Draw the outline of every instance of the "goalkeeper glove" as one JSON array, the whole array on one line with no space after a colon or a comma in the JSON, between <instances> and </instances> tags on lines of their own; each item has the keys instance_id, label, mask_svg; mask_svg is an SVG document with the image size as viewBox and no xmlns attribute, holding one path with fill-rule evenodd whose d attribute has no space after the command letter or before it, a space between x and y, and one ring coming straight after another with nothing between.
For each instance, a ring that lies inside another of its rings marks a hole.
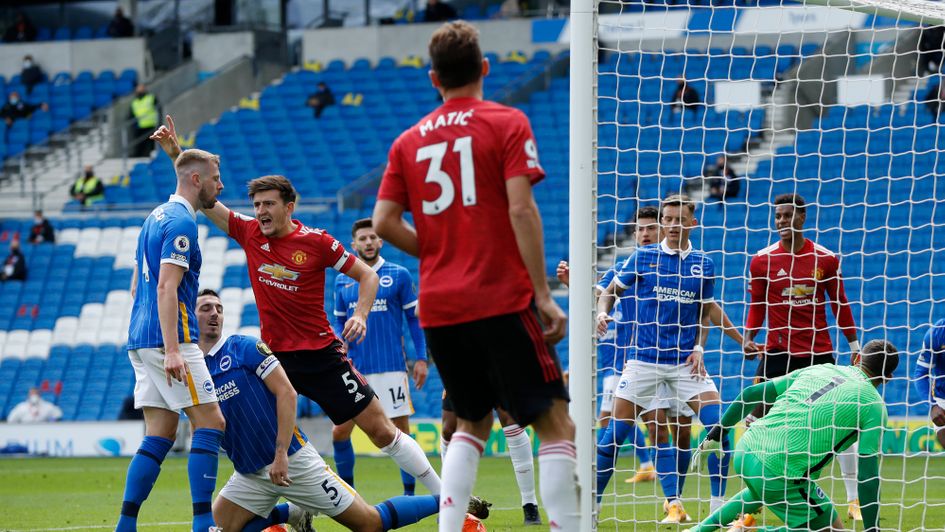
<instances>
[{"instance_id":1,"label":"goalkeeper glove","mask_svg":"<svg viewBox=\"0 0 945 532\"><path fill-rule=\"evenodd\" d=\"M722 440L725 436L726 431L716 424L708 433L706 437L700 444L694 452L692 458L690 470L695 471L701 467L702 457L712 454L716 454L720 459L723 452L722 445Z\"/></svg>"}]
</instances>

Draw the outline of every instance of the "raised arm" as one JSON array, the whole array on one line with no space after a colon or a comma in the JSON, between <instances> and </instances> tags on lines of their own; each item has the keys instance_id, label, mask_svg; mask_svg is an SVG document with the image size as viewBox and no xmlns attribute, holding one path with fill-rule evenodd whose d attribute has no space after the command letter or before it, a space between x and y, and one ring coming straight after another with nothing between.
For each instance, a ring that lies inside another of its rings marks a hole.
<instances>
[{"instance_id":1,"label":"raised arm","mask_svg":"<svg viewBox=\"0 0 945 532\"><path fill-rule=\"evenodd\" d=\"M509 216L519 252L531 280L535 295L535 305L546 327L544 334L545 341L554 344L561 340L566 333L567 317L563 311L552 299L545 271L542 221L537 205L534 200L531 183L526 175L509 178L506 182L506 192L509 202Z\"/></svg>"},{"instance_id":2,"label":"raised arm","mask_svg":"<svg viewBox=\"0 0 945 532\"><path fill-rule=\"evenodd\" d=\"M419 257L419 244L416 231L407 221L403 219L404 207L399 203L389 200L379 199L376 204L373 215L372 223L375 230L382 239L392 244L396 247L415 257Z\"/></svg>"}]
</instances>

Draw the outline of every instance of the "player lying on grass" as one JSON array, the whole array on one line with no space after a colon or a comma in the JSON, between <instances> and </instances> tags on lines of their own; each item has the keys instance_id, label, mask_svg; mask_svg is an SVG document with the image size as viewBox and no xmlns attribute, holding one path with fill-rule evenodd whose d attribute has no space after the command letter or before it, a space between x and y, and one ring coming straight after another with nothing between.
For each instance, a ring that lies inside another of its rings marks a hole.
<instances>
[{"instance_id":1,"label":"player lying on grass","mask_svg":"<svg viewBox=\"0 0 945 532\"><path fill-rule=\"evenodd\" d=\"M222 445L236 469L213 503L213 515L216 525L226 532L258 532L274 524L289 523L297 531L311 531L312 514L323 513L351 530L370 532L390 530L411 524L438 511L439 496L431 495L393 498L371 507L329 468L296 424L297 395L279 361L264 342L256 338L240 335L222 336L224 309L218 295L213 290L202 290L197 299L197 313L200 335L199 347L205 354L223 415L227 422ZM291 502L276 505L281 496Z\"/></svg>"},{"instance_id":2,"label":"player lying on grass","mask_svg":"<svg viewBox=\"0 0 945 532\"><path fill-rule=\"evenodd\" d=\"M935 426L937 441L945 448L945 319L941 319L926 333L923 343L923 348L916 363L913 374L915 386L920 398L924 398L930 400L930 418Z\"/></svg>"},{"instance_id":3,"label":"player lying on grass","mask_svg":"<svg viewBox=\"0 0 945 532\"><path fill-rule=\"evenodd\" d=\"M689 532L716 530L743 512L754 513L764 505L786 524L781 527L760 527L756 530L779 531L802 530L844 530L843 524L829 499L815 482L834 457L859 441L858 493L866 531L878 531L880 482L879 475L879 457L882 432L887 420L886 408L877 388L891 377L899 362L896 348L889 342L874 339L865 345L855 366L819 365L798 370L787 375L746 388L725 412L720 424L711 429L697 452L719 454L722 439L760 403L774 403L765 417L753 422L738 442L734 454L735 469L743 478L747 487Z\"/></svg>"}]
</instances>

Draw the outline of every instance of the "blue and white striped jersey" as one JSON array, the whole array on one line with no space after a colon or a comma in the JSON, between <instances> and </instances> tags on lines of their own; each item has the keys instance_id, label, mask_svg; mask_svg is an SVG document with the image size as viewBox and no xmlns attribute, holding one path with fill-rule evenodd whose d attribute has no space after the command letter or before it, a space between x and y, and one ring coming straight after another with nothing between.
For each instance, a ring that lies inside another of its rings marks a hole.
<instances>
[{"instance_id":1,"label":"blue and white striped jersey","mask_svg":"<svg viewBox=\"0 0 945 532\"><path fill-rule=\"evenodd\" d=\"M619 267L614 280L625 291L621 296L627 298L629 304L635 306L635 326L628 355L645 362L667 364L683 364L692 351L700 329L700 316L702 304L714 301L714 263L702 252L691 248L681 252L669 249L664 242L640 247Z\"/></svg>"},{"instance_id":2,"label":"blue and white striped jersey","mask_svg":"<svg viewBox=\"0 0 945 532\"><path fill-rule=\"evenodd\" d=\"M923 342L923 348L915 365L913 375L915 386L919 394L920 400L929 400L934 399L945 400L945 319L941 319L934 324L925 335Z\"/></svg>"},{"instance_id":3,"label":"blue and white striped jersey","mask_svg":"<svg viewBox=\"0 0 945 532\"><path fill-rule=\"evenodd\" d=\"M379 278L379 287L367 323L367 336L363 342L348 345L348 356L361 374L372 374L406 370L404 334L404 317L415 347L417 360L426 360L425 340L416 313L418 301L410 273L406 268L389 262L380 257L373 267ZM339 273L335 283L334 311L336 331L340 335L346 320L353 315L357 303L359 283L348 276Z\"/></svg>"},{"instance_id":4,"label":"blue and white striped jersey","mask_svg":"<svg viewBox=\"0 0 945 532\"><path fill-rule=\"evenodd\" d=\"M185 199L176 195L171 195L169 201L155 208L145 221L139 235L136 253L137 275L137 287L130 320L127 349L156 348L164 346L158 314L157 289L160 267L164 263L174 264L186 269L178 289L178 342L183 343L196 343L199 338L195 309L199 275L202 259L198 243L196 215L192 205Z\"/></svg>"},{"instance_id":5,"label":"blue and white striped jersey","mask_svg":"<svg viewBox=\"0 0 945 532\"><path fill-rule=\"evenodd\" d=\"M269 390L264 381L280 363L262 340L248 336L234 335L222 338L205 357L226 424L222 445L237 472L245 474L256 472L272 463L275 455L278 424L275 395ZM308 440L306 435L296 426L288 451L290 456L304 446Z\"/></svg>"},{"instance_id":6,"label":"blue and white striped jersey","mask_svg":"<svg viewBox=\"0 0 945 532\"><path fill-rule=\"evenodd\" d=\"M630 345L633 333L635 310L635 302L625 295L619 298L612 312L614 320L607 329L614 328L614 337L612 341L616 347L616 352L612 355L614 362L614 371L619 374L622 370L630 349ZM603 292L609 285L616 274L616 268L609 268L598 281L597 288ZM619 260L615 263L619 266L623 260Z\"/></svg>"}]
</instances>

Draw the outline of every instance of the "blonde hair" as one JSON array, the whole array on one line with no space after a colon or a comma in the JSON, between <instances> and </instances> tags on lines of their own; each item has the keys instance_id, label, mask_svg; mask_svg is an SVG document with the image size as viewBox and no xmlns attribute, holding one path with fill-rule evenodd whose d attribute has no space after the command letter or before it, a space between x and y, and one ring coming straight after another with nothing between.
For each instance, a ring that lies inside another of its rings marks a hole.
<instances>
[{"instance_id":1,"label":"blonde hair","mask_svg":"<svg viewBox=\"0 0 945 532\"><path fill-rule=\"evenodd\" d=\"M690 214L694 214L695 208L695 204L689 196L684 194L672 194L662 200L660 206L660 213L662 213L663 209L668 206L676 206L688 209Z\"/></svg>"},{"instance_id":2,"label":"blonde hair","mask_svg":"<svg viewBox=\"0 0 945 532\"><path fill-rule=\"evenodd\" d=\"M219 166L221 160L219 156L203 150L197 149L187 149L180 153L174 164L176 173L179 178L184 177L193 173L203 174L209 164L214 164Z\"/></svg>"}]
</instances>

